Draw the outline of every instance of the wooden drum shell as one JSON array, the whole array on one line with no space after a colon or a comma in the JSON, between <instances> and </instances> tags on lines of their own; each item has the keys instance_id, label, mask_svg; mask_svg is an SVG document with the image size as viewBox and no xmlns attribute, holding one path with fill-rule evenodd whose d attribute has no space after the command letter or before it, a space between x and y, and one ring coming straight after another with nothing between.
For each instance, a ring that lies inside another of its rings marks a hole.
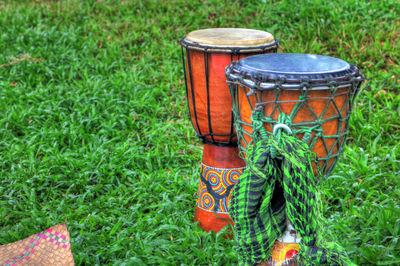
<instances>
[{"instance_id":1,"label":"wooden drum shell","mask_svg":"<svg viewBox=\"0 0 400 266\"><path fill-rule=\"evenodd\" d=\"M226 144L234 144L237 140L233 124L232 105L232 98L230 94L229 88L226 82L225 69L232 61L236 61L248 56L259 54L276 52L276 47L263 52L255 53L242 53L238 54L228 53L216 53L187 49L185 58L186 58L185 71L187 87L187 98L190 118L193 126L199 137L205 139L207 143Z\"/></svg>"},{"instance_id":2,"label":"wooden drum shell","mask_svg":"<svg viewBox=\"0 0 400 266\"><path fill-rule=\"evenodd\" d=\"M345 138L348 127L348 118L341 121L340 117L345 117L350 115L351 103L349 97L352 97L352 85L350 85L337 89L333 98L334 104L330 99L333 93L328 89L314 90L310 90L307 95L307 104L310 108L304 105L301 108L292 120L294 131L296 128L296 124L303 124L312 123L318 120L329 120L321 123L322 133L317 136L314 130L311 134L311 140L308 142L309 146L316 136L317 137L311 150L316 154L320 169L326 173L333 169L341 148L343 148ZM264 105L264 116L269 117L276 121L281 112L290 115L299 99L302 94L301 90L282 90L278 97L275 90L270 90L258 91L255 95L247 96L249 89L238 85L237 90L236 104L239 108L240 120L248 124L252 125L251 116L257 102L277 101L282 112L278 110L274 110L276 102ZM250 143L253 130L251 126L242 124L242 129L250 134L243 134L243 139L239 142L244 151L247 149L247 143ZM268 123L264 123L264 128L268 131L272 133L272 126ZM305 133L298 133L297 138L302 139ZM314 164L314 172L316 172L315 161ZM325 137L325 144L321 138Z\"/></svg>"}]
</instances>

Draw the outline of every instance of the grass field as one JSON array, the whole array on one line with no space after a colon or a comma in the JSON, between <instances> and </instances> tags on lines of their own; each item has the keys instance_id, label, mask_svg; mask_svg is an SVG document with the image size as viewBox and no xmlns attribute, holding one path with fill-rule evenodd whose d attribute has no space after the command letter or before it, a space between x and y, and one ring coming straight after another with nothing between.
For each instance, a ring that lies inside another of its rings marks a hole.
<instances>
[{"instance_id":1,"label":"grass field","mask_svg":"<svg viewBox=\"0 0 400 266\"><path fill-rule=\"evenodd\" d=\"M400 5L398 1L265 1L140 1L0 1L0 244L16 241L61 222L66 222L72 238L72 249L76 263L89 265L116 264L229 265L237 262L233 248L234 242L223 238L221 234L205 233L192 223L202 148L187 117L183 74L178 40L191 30L210 27L241 27L267 30L280 40L280 52L298 52L330 55L356 64L366 77L351 120L349 142L333 174L323 185L324 213L330 223L329 228L357 264L400 265L400 55Z\"/></svg>"}]
</instances>

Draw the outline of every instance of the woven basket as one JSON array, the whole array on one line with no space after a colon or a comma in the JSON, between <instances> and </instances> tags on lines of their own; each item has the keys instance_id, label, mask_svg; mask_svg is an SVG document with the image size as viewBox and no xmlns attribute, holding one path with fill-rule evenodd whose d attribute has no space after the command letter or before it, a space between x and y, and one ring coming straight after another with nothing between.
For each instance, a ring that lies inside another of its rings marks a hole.
<instances>
[{"instance_id":1,"label":"woven basket","mask_svg":"<svg viewBox=\"0 0 400 266\"><path fill-rule=\"evenodd\" d=\"M0 266L25 265L74 265L73 256L71 252L70 240L70 236L65 224L58 224L44 231L19 241L5 245L0 246Z\"/></svg>"}]
</instances>

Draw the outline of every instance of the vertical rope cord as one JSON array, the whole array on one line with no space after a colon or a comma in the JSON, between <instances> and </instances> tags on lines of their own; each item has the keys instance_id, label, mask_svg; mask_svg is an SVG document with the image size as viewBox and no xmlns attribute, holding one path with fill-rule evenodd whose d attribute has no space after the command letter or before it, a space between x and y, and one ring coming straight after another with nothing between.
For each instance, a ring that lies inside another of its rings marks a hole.
<instances>
[{"instance_id":1,"label":"vertical rope cord","mask_svg":"<svg viewBox=\"0 0 400 266\"><path fill-rule=\"evenodd\" d=\"M288 218L301 238L299 260L299 265L354 265L349 259L342 247L335 243L326 242L322 234L319 221L321 217L319 213L317 183L314 176L311 161L313 154L304 139L308 139L306 131L302 141L283 132L278 132L274 138L269 137L263 126L263 111L259 108L254 111L252 116L254 145L249 147L246 160L247 168L240 178L238 183L233 190L230 213L235 223L235 230L238 243L236 250L243 265L252 265L267 259L270 255L270 250L276 239L280 237L285 227L285 209ZM278 208L272 209L273 204L272 197L277 181L283 184L285 201ZM278 121L290 126L291 118L281 112Z\"/></svg>"}]
</instances>

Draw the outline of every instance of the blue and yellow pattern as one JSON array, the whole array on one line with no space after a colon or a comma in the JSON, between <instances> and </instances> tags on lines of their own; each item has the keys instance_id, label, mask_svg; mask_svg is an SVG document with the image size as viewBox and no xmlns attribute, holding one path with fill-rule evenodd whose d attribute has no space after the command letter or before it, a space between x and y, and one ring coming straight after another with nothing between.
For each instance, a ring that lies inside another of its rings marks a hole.
<instances>
[{"instance_id":1,"label":"blue and yellow pattern","mask_svg":"<svg viewBox=\"0 0 400 266\"><path fill-rule=\"evenodd\" d=\"M240 176L243 172L245 168L217 168L208 166L204 164L201 164L200 177L198 192L197 203L197 207L207 211L219 213L229 213L229 204L231 196L231 191L233 187L238 181Z\"/></svg>"}]
</instances>

